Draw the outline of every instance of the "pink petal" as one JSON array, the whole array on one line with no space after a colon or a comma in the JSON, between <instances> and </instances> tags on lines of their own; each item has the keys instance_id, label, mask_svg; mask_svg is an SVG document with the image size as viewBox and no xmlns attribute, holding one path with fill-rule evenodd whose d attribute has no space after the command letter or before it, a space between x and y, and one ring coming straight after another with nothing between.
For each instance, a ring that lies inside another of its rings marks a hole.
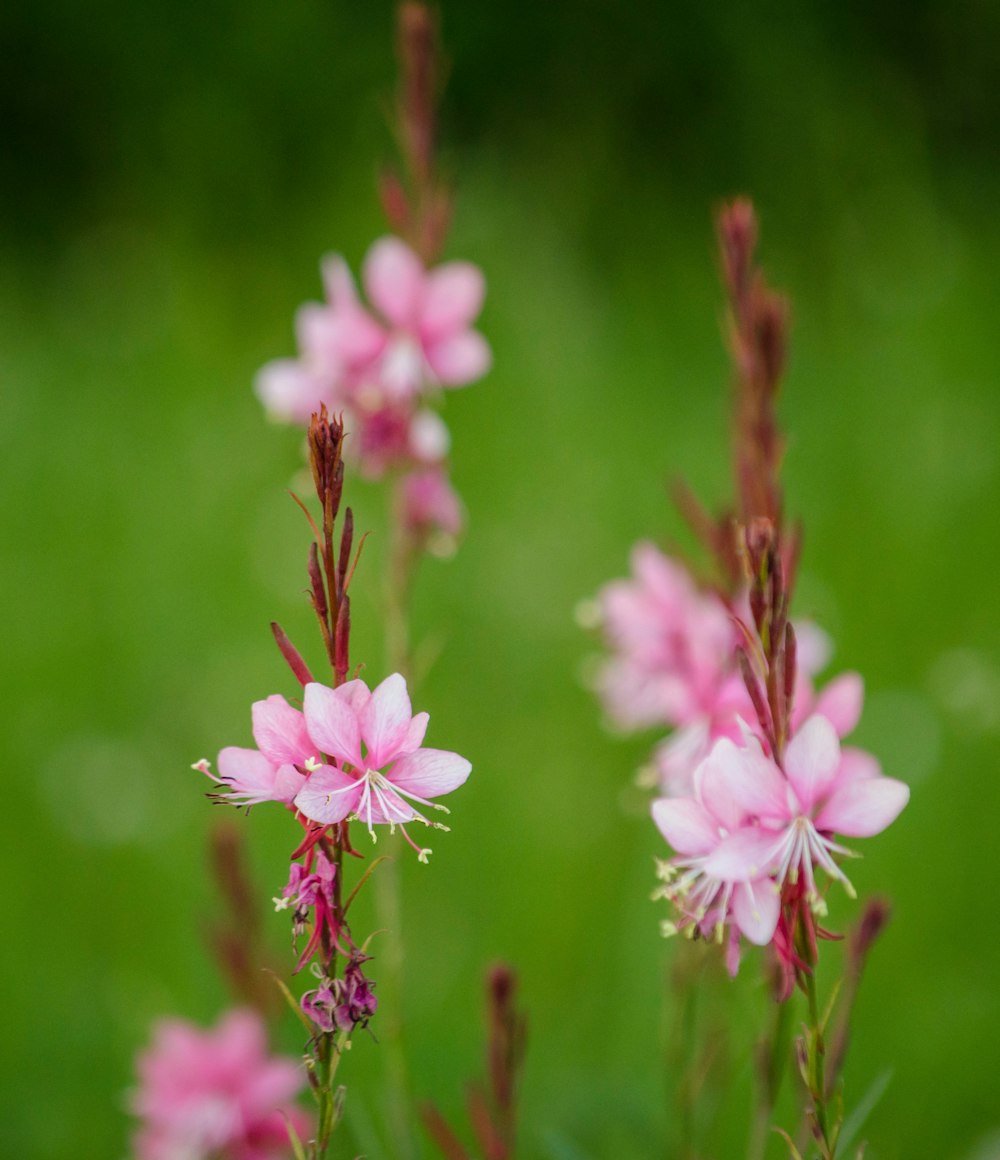
<instances>
[{"instance_id":1,"label":"pink petal","mask_svg":"<svg viewBox=\"0 0 1000 1160\"><path fill-rule=\"evenodd\" d=\"M419 324L420 335L426 345L469 327L481 310L485 291L485 281L479 268L468 262L454 261L440 266L428 273Z\"/></svg>"},{"instance_id":2,"label":"pink petal","mask_svg":"<svg viewBox=\"0 0 1000 1160\"><path fill-rule=\"evenodd\" d=\"M808 813L816 802L824 797L833 784L840 761L839 741L833 726L824 716L812 715L801 727L788 745L785 755L785 769L803 811Z\"/></svg>"},{"instance_id":3,"label":"pink petal","mask_svg":"<svg viewBox=\"0 0 1000 1160\"><path fill-rule=\"evenodd\" d=\"M418 319L425 288L426 277L420 258L404 243L396 237L385 237L373 244L364 260L363 281L370 301L388 321L400 328L413 329Z\"/></svg>"},{"instance_id":4,"label":"pink petal","mask_svg":"<svg viewBox=\"0 0 1000 1160\"><path fill-rule=\"evenodd\" d=\"M829 662L833 649L830 637L812 621L795 621L794 626L796 641L796 655L798 670L805 676L812 677L824 669Z\"/></svg>"},{"instance_id":5,"label":"pink petal","mask_svg":"<svg viewBox=\"0 0 1000 1160\"><path fill-rule=\"evenodd\" d=\"M332 320L328 334L331 357L339 361L351 375L356 376L369 372L385 350L388 342L388 335L382 326L362 308L340 311Z\"/></svg>"},{"instance_id":6,"label":"pink petal","mask_svg":"<svg viewBox=\"0 0 1000 1160\"><path fill-rule=\"evenodd\" d=\"M253 735L259 749L273 765L300 764L310 757L317 756L316 748L308 735L303 714L289 705L283 696L273 695L264 700L256 702L252 706Z\"/></svg>"},{"instance_id":7,"label":"pink petal","mask_svg":"<svg viewBox=\"0 0 1000 1160\"><path fill-rule=\"evenodd\" d=\"M363 680L356 678L337 687L336 692L337 696L346 702L355 713L359 716L370 700L372 695L367 685Z\"/></svg>"},{"instance_id":8,"label":"pink petal","mask_svg":"<svg viewBox=\"0 0 1000 1160\"><path fill-rule=\"evenodd\" d=\"M654 751L653 759L659 774L660 786L666 795L674 797L689 797L693 790L693 771L706 755L710 744L708 719L699 719L688 725L675 730L665 741L660 743Z\"/></svg>"},{"instance_id":9,"label":"pink petal","mask_svg":"<svg viewBox=\"0 0 1000 1160\"><path fill-rule=\"evenodd\" d=\"M695 774L695 785L704 804L727 828L734 829L743 823L748 815L761 818L784 818L788 815L786 781L776 766L764 755L755 739L750 737L742 748L729 739L724 737L716 741L708 757Z\"/></svg>"},{"instance_id":10,"label":"pink petal","mask_svg":"<svg viewBox=\"0 0 1000 1160\"><path fill-rule=\"evenodd\" d=\"M875 757L866 751L853 747L848 747L841 750L841 758L835 781L835 785L838 789L849 782L882 776L881 765Z\"/></svg>"},{"instance_id":11,"label":"pink petal","mask_svg":"<svg viewBox=\"0 0 1000 1160\"><path fill-rule=\"evenodd\" d=\"M412 711L405 680L400 674L396 673L385 679L372 693L371 698L360 715L361 734L368 748L367 763L369 768L380 769L397 755L408 734L412 720Z\"/></svg>"},{"instance_id":12,"label":"pink petal","mask_svg":"<svg viewBox=\"0 0 1000 1160\"><path fill-rule=\"evenodd\" d=\"M419 749L400 758L386 776L390 783L406 792L425 798L433 798L452 791L467 781L472 766L467 760L452 752L432 749Z\"/></svg>"},{"instance_id":13,"label":"pink petal","mask_svg":"<svg viewBox=\"0 0 1000 1160\"><path fill-rule=\"evenodd\" d=\"M485 339L477 331L467 330L434 343L425 348L426 360L443 386L463 386L480 378L490 369L492 358L490 348Z\"/></svg>"},{"instance_id":14,"label":"pink petal","mask_svg":"<svg viewBox=\"0 0 1000 1160\"><path fill-rule=\"evenodd\" d=\"M782 840L782 835L755 827L746 827L723 839L705 861L704 868L705 873L722 881L750 881L760 877L768 872Z\"/></svg>"},{"instance_id":15,"label":"pink petal","mask_svg":"<svg viewBox=\"0 0 1000 1160\"><path fill-rule=\"evenodd\" d=\"M327 296L335 311L359 305L358 296L350 269L344 258L339 253L325 256L321 263L321 272Z\"/></svg>"},{"instance_id":16,"label":"pink petal","mask_svg":"<svg viewBox=\"0 0 1000 1160\"><path fill-rule=\"evenodd\" d=\"M874 777L852 781L839 787L831 796L815 820L816 829L833 832L851 838L869 837L879 833L895 820L909 800L909 787L894 778Z\"/></svg>"},{"instance_id":17,"label":"pink petal","mask_svg":"<svg viewBox=\"0 0 1000 1160\"><path fill-rule=\"evenodd\" d=\"M707 756L696 769L693 776L696 794L707 810L729 831L738 828L745 819L746 812L732 792L733 787L740 787L747 779L743 753L729 738L722 738L714 742Z\"/></svg>"},{"instance_id":18,"label":"pink petal","mask_svg":"<svg viewBox=\"0 0 1000 1160\"><path fill-rule=\"evenodd\" d=\"M429 721L429 714L424 711L413 716L405 736L400 746L400 752L404 754L410 753L420 748L424 739Z\"/></svg>"},{"instance_id":19,"label":"pink petal","mask_svg":"<svg viewBox=\"0 0 1000 1160\"><path fill-rule=\"evenodd\" d=\"M274 799L276 768L266 757L257 750L237 747L228 747L219 752L218 761L219 776L215 779L231 786L232 797L243 799L247 805Z\"/></svg>"},{"instance_id":20,"label":"pink petal","mask_svg":"<svg viewBox=\"0 0 1000 1160\"><path fill-rule=\"evenodd\" d=\"M864 698L864 689L863 678L857 673L850 672L841 675L828 683L818 696L814 708L814 712L830 721L840 738L850 734L856 726L860 717Z\"/></svg>"},{"instance_id":21,"label":"pink petal","mask_svg":"<svg viewBox=\"0 0 1000 1160\"><path fill-rule=\"evenodd\" d=\"M331 766L322 766L311 774L294 800L294 804L303 815L315 822L326 825L341 821L355 811L362 795L364 784L363 779L353 779L342 771Z\"/></svg>"},{"instance_id":22,"label":"pink petal","mask_svg":"<svg viewBox=\"0 0 1000 1160\"><path fill-rule=\"evenodd\" d=\"M306 777L291 764L284 764L277 769L274 785L274 793L275 799L285 804L291 804L306 782Z\"/></svg>"},{"instance_id":23,"label":"pink petal","mask_svg":"<svg viewBox=\"0 0 1000 1160\"><path fill-rule=\"evenodd\" d=\"M766 878L751 882L742 882L733 890L732 907L733 918L742 933L750 942L760 946L768 944L773 937L780 913L780 897L773 881Z\"/></svg>"},{"instance_id":24,"label":"pink petal","mask_svg":"<svg viewBox=\"0 0 1000 1160\"><path fill-rule=\"evenodd\" d=\"M293 360L277 360L264 365L257 374L254 384L255 392L269 413L276 418L297 423L308 423L312 413L323 403L331 404L334 393L330 382L301 363Z\"/></svg>"},{"instance_id":25,"label":"pink petal","mask_svg":"<svg viewBox=\"0 0 1000 1160\"><path fill-rule=\"evenodd\" d=\"M718 824L706 810L693 798L662 798L654 801L651 807L653 819L666 840L677 853L686 856L699 856L707 853L718 845L720 839Z\"/></svg>"},{"instance_id":26,"label":"pink petal","mask_svg":"<svg viewBox=\"0 0 1000 1160\"><path fill-rule=\"evenodd\" d=\"M341 689L334 690L317 683L310 683L305 687L304 702L304 713L308 733L314 745L331 757L358 767L363 767L360 745L361 737L358 714L354 711L348 694L344 694Z\"/></svg>"},{"instance_id":27,"label":"pink petal","mask_svg":"<svg viewBox=\"0 0 1000 1160\"><path fill-rule=\"evenodd\" d=\"M410 424L408 442L410 451L414 458L425 464L436 464L447 456L450 446L450 434L444 422L436 412L424 410L417 413Z\"/></svg>"}]
</instances>

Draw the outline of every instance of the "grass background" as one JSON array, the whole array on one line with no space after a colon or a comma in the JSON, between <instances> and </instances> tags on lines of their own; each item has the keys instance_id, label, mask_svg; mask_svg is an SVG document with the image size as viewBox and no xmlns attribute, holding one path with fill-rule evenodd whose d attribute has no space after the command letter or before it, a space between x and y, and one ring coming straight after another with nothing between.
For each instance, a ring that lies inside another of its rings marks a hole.
<instances>
[{"instance_id":1,"label":"grass background","mask_svg":"<svg viewBox=\"0 0 1000 1160\"><path fill-rule=\"evenodd\" d=\"M579 677L595 647L573 623L574 605L624 569L632 541L680 534L662 483L681 472L709 502L727 496L726 381L710 211L723 195L752 194L763 219L763 262L794 303L793 352L784 401L787 503L808 529L798 612L816 616L836 638L835 667L863 671L870 695L858 737L914 788L909 810L856 867L856 886L892 896L896 913L864 984L847 1080L850 1107L891 1067L891 1081L868 1126L870 1160L990 1160L1000 1154L996 829L1000 808L1000 653L996 311L1000 249L996 163L998 11L981 0L910 5L905 22L891 3L704 5L469 1L443 13L451 65L445 117L446 155L461 189L450 253L482 263L490 284L482 325L495 349L495 369L483 383L447 398L456 482L470 509L470 532L454 560L427 562L417 586L415 626L443 649L417 700L432 716L430 742L468 754L476 769L429 869L403 860L409 1047L415 1090L459 1118L464 1081L481 1067L481 971L499 956L517 964L532 1028L524 1092L523 1156L575 1160L676 1156L677 1118L665 1095L663 981L677 948L661 942L648 894L660 842L630 781L652 738L612 738ZM266 425L249 386L259 364L292 351L292 309L320 292L317 258L335 248L356 263L381 228L372 178L392 149L383 114L393 82L389 4L205 0L200 5L51 2L4 7L0 213L0 456L7 484L0 515L5 796L0 1153L60 1160L125 1156L131 1058L161 1012L210 1022L227 1000L201 936L219 905L206 870L206 837L215 820L189 762L249 739L249 702L290 685L266 628L272 618L318 655L302 594L305 528L283 491L300 471L299 434ZM731 1019L733 1094L704 1117L702 1150L715 1158L741 1155L749 1097L750 1049L766 1003L752 956L736 985L706 990L707 1019ZM355 655L380 675L381 496L352 482L351 501L373 536L356 583ZM386 1156L378 1046L362 1036L348 1062L350 1129L340 1155ZM290 831L281 812L260 810L245 824L263 902L282 884ZM284 916L268 917L276 946L286 937ZM836 899L833 918L846 924L856 908Z\"/></svg>"}]
</instances>

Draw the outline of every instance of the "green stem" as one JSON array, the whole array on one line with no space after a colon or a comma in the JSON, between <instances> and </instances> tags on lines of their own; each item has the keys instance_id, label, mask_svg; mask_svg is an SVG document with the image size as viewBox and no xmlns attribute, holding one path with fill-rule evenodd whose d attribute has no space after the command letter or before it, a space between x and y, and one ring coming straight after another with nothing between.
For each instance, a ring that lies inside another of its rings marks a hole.
<instances>
[{"instance_id":1,"label":"green stem","mask_svg":"<svg viewBox=\"0 0 1000 1160\"><path fill-rule=\"evenodd\" d=\"M770 1030L762 1044L758 1059L757 1101L752 1124L747 1156L749 1160L764 1160L773 1116L784 1073L785 1063L789 1048L790 1014L791 1003L774 1001Z\"/></svg>"},{"instance_id":2,"label":"green stem","mask_svg":"<svg viewBox=\"0 0 1000 1160\"><path fill-rule=\"evenodd\" d=\"M809 1056L811 1063L811 1074L809 1078L809 1089L823 1160L835 1160L835 1143L830 1140L825 1071L825 1058L826 1048L814 974L812 970L801 973L800 980L807 997L808 1009L808 1027L810 1035Z\"/></svg>"},{"instance_id":3,"label":"green stem","mask_svg":"<svg viewBox=\"0 0 1000 1160\"><path fill-rule=\"evenodd\" d=\"M378 926L383 931L380 980L380 1038L386 1059L387 1110L391 1136L399 1160L413 1160L416 1154L411 1111L412 1103L403 1029L403 982L404 950L399 862L401 841L398 836L390 840L396 848L395 856L388 858L375 876L375 900ZM403 522L398 485L391 490L389 505L389 555L385 593L386 609L386 668L389 673L398 672L409 678L410 662L409 600L416 560L413 542Z\"/></svg>"}]
</instances>

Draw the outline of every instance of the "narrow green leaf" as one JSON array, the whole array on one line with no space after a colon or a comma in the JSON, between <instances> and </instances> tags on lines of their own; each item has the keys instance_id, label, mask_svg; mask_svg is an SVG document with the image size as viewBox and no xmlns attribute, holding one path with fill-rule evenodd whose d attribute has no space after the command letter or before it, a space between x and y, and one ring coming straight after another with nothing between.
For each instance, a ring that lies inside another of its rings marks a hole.
<instances>
[{"instance_id":1,"label":"narrow green leaf","mask_svg":"<svg viewBox=\"0 0 1000 1160\"><path fill-rule=\"evenodd\" d=\"M789 1149L789 1153L793 1160L803 1160L801 1154L793 1141L787 1132L783 1129L779 1127L775 1127L771 1130L782 1137Z\"/></svg>"},{"instance_id":2,"label":"narrow green leaf","mask_svg":"<svg viewBox=\"0 0 1000 1160\"><path fill-rule=\"evenodd\" d=\"M389 855L382 855L372 861L355 885L343 906L343 913L346 915L354 899L362 887L380 863L388 860Z\"/></svg>"},{"instance_id":3,"label":"narrow green leaf","mask_svg":"<svg viewBox=\"0 0 1000 1160\"><path fill-rule=\"evenodd\" d=\"M282 979L274 972L264 967L265 972L271 977L285 998L288 1005L305 1028L311 1037L315 1032L315 1030L293 995Z\"/></svg>"},{"instance_id":4,"label":"narrow green leaf","mask_svg":"<svg viewBox=\"0 0 1000 1160\"><path fill-rule=\"evenodd\" d=\"M303 1143L300 1138L289 1115L282 1110L280 1113L284 1123L293 1152L295 1160L307 1160L306 1154Z\"/></svg>"},{"instance_id":5,"label":"narrow green leaf","mask_svg":"<svg viewBox=\"0 0 1000 1160\"><path fill-rule=\"evenodd\" d=\"M886 1068L872 1083L865 1094L845 1121L841 1135L841 1146L846 1152L860 1133L868 1119L889 1086L893 1075L893 1068Z\"/></svg>"}]
</instances>

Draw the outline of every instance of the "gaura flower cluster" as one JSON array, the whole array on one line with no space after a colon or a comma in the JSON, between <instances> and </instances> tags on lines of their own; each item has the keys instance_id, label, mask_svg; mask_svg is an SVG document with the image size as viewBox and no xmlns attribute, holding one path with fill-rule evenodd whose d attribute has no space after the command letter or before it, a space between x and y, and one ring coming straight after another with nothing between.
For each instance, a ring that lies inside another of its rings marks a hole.
<instances>
[{"instance_id":1,"label":"gaura flower cluster","mask_svg":"<svg viewBox=\"0 0 1000 1160\"><path fill-rule=\"evenodd\" d=\"M418 846L407 831L407 823L418 822L431 828L448 829L442 823L429 819L423 811L448 812L444 806L433 800L463 785L472 769L469 762L455 753L422 746L429 719L427 712L413 715L404 677L394 673L371 691L362 679L354 679L333 689L315 682L306 683L301 712L276 694L252 706L253 736L258 748L227 747L219 753L217 775L205 761L196 766L223 787L219 798L238 804L251 805L273 800L284 804L308 822L324 828L343 821L361 821L375 842L377 825L398 826L424 862L432 850Z\"/></svg>"},{"instance_id":2,"label":"gaura flower cluster","mask_svg":"<svg viewBox=\"0 0 1000 1160\"><path fill-rule=\"evenodd\" d=\"M269 1055L263 1020L250 1010L233 1010L223 1016L214 1028L205 1031L183 1020L163 1019L154 1028L152 1045L137 1057L139 1086L130 1099L132 1110L143 1122L133 1144L138 1160L280 1160L289 1154L287 1122L302 1136L309 1131L309 1120L292 1102L305 1084L304 1070L294 1059Z\"/></svg>"},{"instance_id":3,"label":"gaura flower cluster","mask_svg":"<svg viewBox=\"0 0 1000 1160\"><path fill-rule=\"evenodd\" d=\"M322 263L327 302L302 306L297 317L298 359L270 362L257 374L256 391L270 413L280 419L305 425L322 404L332 413L344 413L353 438L348 445L363 474L377 479L390 471L404 471L403 500L411 525L457 535L462 525L461 507L447 476L449 433L440 415L429 406L444 390L465 386L481 378L490 368L491 352L484 338L472 326L482 307L486 286L479 268L465 261L450 261L427 270L417 253L398 237L386 236L374 243L363 262L362 279L370 309L363 303L345 260L336 254Z\"/></svg>"},{"instance_id":4,"label":"gaura flower cluster","mask_svg":"<svg viewBox=\"0 0 1000 1160\"><path fill-rule=\"evenodd\" d=\"M817 690L815 683L831 652L825 635L812 624L790 621L788 613L799 554L800 532L785 527L779 473L783 447L774 405L784 363L787 304L755 268L756 220L749 202L736 201L721 213L719 227L723 271L730 302L730 332L735 380L733 461L737 503L713 520L684 489L678 490L682 511L713 560L715 586L698 584L688 568L645 542L632 551L632 577L605 585L592 609L612 655L599 668L597 687L610 718L623 729L667 727L672 731L653 751L651 780L661 795L652 805L652 817L675 854L660 863L661 895L672 903L676 914L663 931L726 942L729 971L737 970L741 936L758 945L774 944L783 974L783 994L815 964L826 880L837 879L852 896L854 890L840 863L853 852L840 841L873 836L887 827L903 809L910 793L904 783L884 776L874 756L840 744L860 720L864 684L857 673L845 673Z\"/></svg>"}]
</instances>

